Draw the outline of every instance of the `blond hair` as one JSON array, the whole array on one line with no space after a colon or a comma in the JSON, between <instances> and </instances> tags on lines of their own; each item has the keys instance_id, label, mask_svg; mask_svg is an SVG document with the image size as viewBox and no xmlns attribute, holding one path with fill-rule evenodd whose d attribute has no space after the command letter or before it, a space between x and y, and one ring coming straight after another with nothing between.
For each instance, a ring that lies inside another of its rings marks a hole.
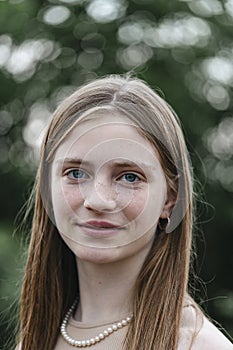
<instances>
[{"instance_id":1,"label":"blond hair","mask_svg":"<svg viewBox=\"0 0 233 350\"><path fill-rule=\"evenodd\" d=\"M186 146L179 122L175 114L169 105L143 81L133 78L114 75L96 80L80 88L64 101L60 105L55 112L44 139L41 150L41 157L34 191L35 195L34 212L28 258L22 290L21 303L21 320L20 339L22 350L54 349L59 332L60 325L68 308L79 293L77 272L74 255L62 240L52 219L52 207L49 184L51 164L55 151L83 115L98 110L110 108L131 120L135 125L139 127L143 135L155 146L160 155L161 162L169 189L177 193L177 201L171 217L171 228L169 232L156 235L151 250L146 259L135 283L133 306L134 318L128 329L123 349L146 350L176 350L177 344L183 303L187 290L190 260L193 204L192 196L192 178Z\"/></svg>"}]
</instances>

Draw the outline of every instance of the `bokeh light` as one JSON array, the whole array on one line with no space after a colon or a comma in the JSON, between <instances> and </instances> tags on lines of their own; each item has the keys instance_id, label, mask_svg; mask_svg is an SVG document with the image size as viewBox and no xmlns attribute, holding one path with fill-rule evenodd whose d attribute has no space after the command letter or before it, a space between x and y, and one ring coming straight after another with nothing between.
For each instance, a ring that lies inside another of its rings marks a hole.
<instances>
[{"instance_id":1,"label":"bokeh light","mask_svg":"<svg viewBox=\"0 0 233 350\"><path fill-rule=\"evenodd\" d=\"M126 5L125 1L121 0L92 0L88 6L87 7L87 11L88 15L92 18L98 23L106 23L111 22L121 17L125 14L126 9Z\"/></svg>"},{"instance_id":2,"label":"bokeh light","mask_svg":"<svg viewBox=\"0 0 233 350\"><path fill-rule=\"evenodd\" d=\"M70 10L67 7L63 6L51 6L53 7L49 7L44 11L43 16L43 21L47 24L57 26L55 25L59 25L66 21L70 16L71 14Z\"/></svg>"}]
</instances>

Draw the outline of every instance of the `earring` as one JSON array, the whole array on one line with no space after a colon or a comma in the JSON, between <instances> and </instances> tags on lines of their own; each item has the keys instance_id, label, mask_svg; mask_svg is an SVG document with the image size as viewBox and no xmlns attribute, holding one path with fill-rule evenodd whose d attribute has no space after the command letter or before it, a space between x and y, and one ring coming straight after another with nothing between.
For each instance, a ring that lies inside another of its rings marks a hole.
<instances>
[{"instance_id":1,"label":"earring","mask_svg":"<svg viewBox=\"0 0 233 350\"><path fill-rule=\"evenodd\" d=\"M168 218L160 218L158 224L159 233L163 233L162 232L166 233L166 229L169 227L170 223L170 217L166 217Z\"/></svg>"},{"instance_id":2,"label":"earring","mask_svg":"<svg viewBox=\"0 0 233 350\"><path fill-rule=\"evenodd\" d=\"M85 200L83 204L83 205L85 208L89 208L89 205L87 201Z\"/></svg>"}]
</instances>

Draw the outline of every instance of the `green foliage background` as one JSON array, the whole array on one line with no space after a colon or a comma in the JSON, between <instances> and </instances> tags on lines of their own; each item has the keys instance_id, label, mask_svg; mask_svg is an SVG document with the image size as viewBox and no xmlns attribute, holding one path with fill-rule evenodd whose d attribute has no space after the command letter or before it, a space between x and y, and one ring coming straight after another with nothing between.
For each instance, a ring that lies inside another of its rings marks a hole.
<instances>
[{"instance_id":1,"label":"green foliage background","mask_svg":"<svg viewBox=\"0 0 233 350\"><path fill-rule=\"evenodd\" d=\"M1 196L0 211L1 215L0 236L0 277L1 347L6 338L12 338L12 322L16 314L15 307L10 307L19 295L23 266L21 238L22 232L13 233L16 227L14 219L25 201L32 184L37 162L40 135L57 103L83 83L98 76L114 73L122 73L132 70L139 77L145 80L154 88L160 90L167 100L173 107L181 119L197 180L198 213L195 234L197 238L197 259L196 272L205 282L208 298L200 286L196 288L196 298L207 300L203 305L213 317L233 336L233 297L232 282L233 260L232 250L233 214L233 164L232 160L233 138L232 90L233 82L233 0L193 0L188 1L156 0L36 0L0 0L0 156Z\"/></svg>"}]
</instances>

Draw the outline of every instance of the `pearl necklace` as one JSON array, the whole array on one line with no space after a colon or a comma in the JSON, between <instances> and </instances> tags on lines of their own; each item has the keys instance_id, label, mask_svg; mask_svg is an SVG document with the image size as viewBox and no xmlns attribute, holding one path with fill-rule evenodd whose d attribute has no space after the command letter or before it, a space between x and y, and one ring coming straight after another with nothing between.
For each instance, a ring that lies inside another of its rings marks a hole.
<instances>
[{"instance_id":1,"label":"pearl necklace","mask_svg":"<svg viewBox=\"0 0 233 350\"><path fill-rule=\"evenodd\" d=\"M93 338L92 338L85 340L76 340L70 337L67 332L66 329L68 321L75 308L77 303L77 298L75 301L68 311L62 323L60 328L61 334L66 342L75 347L89 347L103 340L108 336L112 334L113 332L118 330L128 325L130 322L133 316L132 314L119 322L114 324L103 331Z\"/></svg>"}]
</instances>

